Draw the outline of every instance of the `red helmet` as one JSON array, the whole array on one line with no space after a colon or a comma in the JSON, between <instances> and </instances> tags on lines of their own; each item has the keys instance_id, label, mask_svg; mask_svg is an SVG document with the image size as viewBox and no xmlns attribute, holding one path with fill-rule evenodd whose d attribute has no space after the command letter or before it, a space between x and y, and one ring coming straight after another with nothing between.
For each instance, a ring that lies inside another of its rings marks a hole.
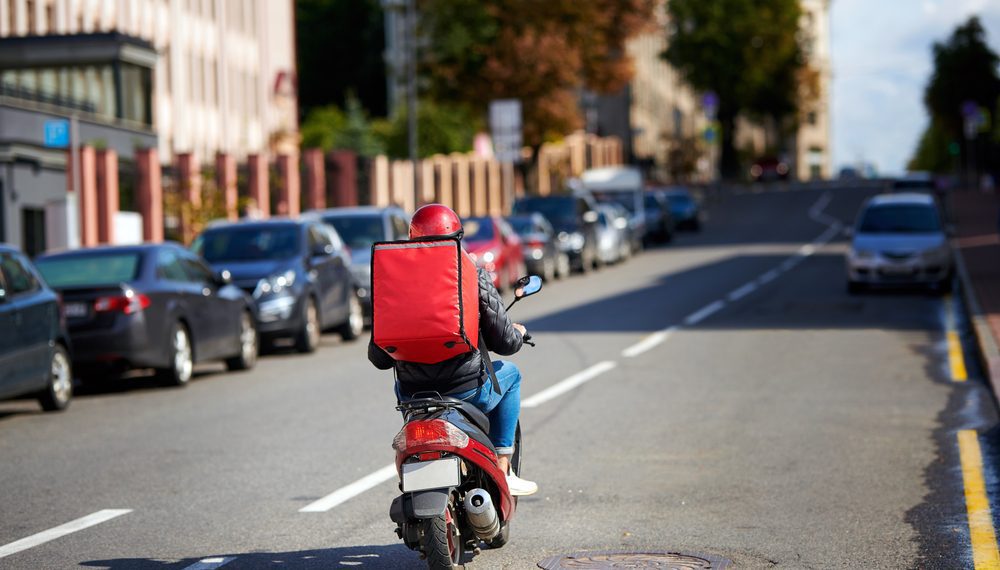
<instances>
[{"instance_id":1,"label":"red helmet","mask_svg":"<svg viewBox=\"0 0 1000 570\"><path fill-rule=\"evenodd\" d=\"M462 230L462 224L460 218L452 209L440 204L428 204L418 209L412 217L409 230L410 239L421 237L432 236L446 236L456 234Z\"/></svg>"}]
</instances>

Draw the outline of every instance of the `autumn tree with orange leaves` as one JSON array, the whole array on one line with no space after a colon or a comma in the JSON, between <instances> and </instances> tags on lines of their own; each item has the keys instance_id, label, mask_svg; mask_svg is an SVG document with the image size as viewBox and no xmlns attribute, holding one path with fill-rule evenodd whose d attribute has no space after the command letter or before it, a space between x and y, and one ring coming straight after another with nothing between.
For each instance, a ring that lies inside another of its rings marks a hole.
<instances>
[{"instance_id":1,"label":"autumn tree with orange leaves","mask_svg":"<svg viewBox=\"0 0 1000 570\"><path fill-rule=\"evenodd\" d=\"M421 75L428 80L422 87L430 98L463 104L484 114L490 100L508 98L521 99L525 143L536 148L547 140L553 140L581 127L582 115L578 102L582 88L604 94L617 92L629 82L634 72L633 65L625 50L626 41L652 23L658 0L420 0L422 46Z\"/></svg>"}]
</instances>

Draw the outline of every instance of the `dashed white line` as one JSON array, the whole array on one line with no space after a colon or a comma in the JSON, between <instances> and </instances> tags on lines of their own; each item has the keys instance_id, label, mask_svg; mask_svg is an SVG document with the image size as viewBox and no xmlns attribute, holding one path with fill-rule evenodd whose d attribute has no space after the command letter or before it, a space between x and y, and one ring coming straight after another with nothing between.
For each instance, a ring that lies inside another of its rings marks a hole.
<instances>
[{"instance_id":1,"label":"dashed white line","mask_svg":"<svg viewBox=\"0 0 1000 570\"><path fill-rule=\"evenodd\" d=\"M233 557L212 557L203 559L196 563L185 568L184 570L213 570L221 567L231 562L237 558Z\"/></svg>"},{"instance_id":2,"label":"dashed white line","mask_svg":"<svg viewBox=\"0 0 1000 570\"><path fill-rule=\"evenodd\" d=\"M780 274L779 270L772 269L757 278L757 284L763 285L768 283L776 279Z\"/></svg>"},{"instance_id":3,"label":"dashed white line","mask_svg":"<svg viewBox=\"0 0 1000 570\"><path fill-rule=\"evenodd\" d=\"M747 283L741 287L731 292L727 295L727 299L731 302L735 302L752 293L757 289L756 283L752 282Z\"/></svg>"},{"instance_id":4,"label":"dashed white line","mask_svg":"<svg viewBox=\"0 0 1000 570\"><path fill-rule=\"evenodd\" d=\"M48 542L102 523L131 512L131 509L105 509L64 524L41 532L0 547L0 559Z\"/></svg>"},{"instance_id":5,"label":"dashed white line","mask_svg":"<svg viewBox=\"0 0 1000 570\"><path fill-rule=\"evenodd\" d=\"M616 367L617 363L613 361L602 361L582 371L577 373L550 387L522 401L521 408L534 408L567 392L579 386Z\"/></svg>"},{"instance_id":6,"label":"dashed white line","mask_svg":"<svg viewBox=\"0 0 1000 570\"><path fill-rule=\"evenodd\" d=\"M637 356L655 347L667 339L678 327L669 327L669 328L650 334L639 342L625 349L621 353L623 357L630 358Z\"/></svg>"},{"instance_id":7,"label":"dashed white line","mask_svg":"<svg viewBox=\"0 0 1000 570\"><path fill-rule=\"evenodd\" d=\"M300 509L299 512L305 513L310 512L325 512L366 491L397 476L396 464L390 464L346 486L341 488L318 500Z\"/></svg>"},{"instance_id":8,"label":"dashed white line","mask_svg":"<svg viewBox=\"0 0 1000 570\"><path fill-rule=\"evenodd\" d=\"M725 307L725 301L721 300L717 300L713 302L685 318L684 323L685 325L690 326L697 324Z\"/></svg>"}]
</instances>

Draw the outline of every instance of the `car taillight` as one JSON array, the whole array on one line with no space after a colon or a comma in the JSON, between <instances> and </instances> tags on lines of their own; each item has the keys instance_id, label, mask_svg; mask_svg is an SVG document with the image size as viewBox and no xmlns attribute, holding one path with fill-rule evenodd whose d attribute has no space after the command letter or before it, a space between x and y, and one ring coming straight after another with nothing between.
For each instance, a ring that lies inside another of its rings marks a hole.
<instances>
[{"instance_id":1,"label":"car taillight","mask_svg":"<svg viewBox=\"0 0 1000 570\"><path fill-rule=\"evenodd\" d=\"M530 240L526 242L527 246L533 248L543 248L545 244L545 242L540 240Z\"/></svg>"},{"instance_id":2,"label":"car taillight","mask_svg":"<svg viewBox=\"0 0 1000 570\"><path fill-rule=\"evenodd\" d=\"M137 313L149 307L150 303L150 299L145 295L136 293L130 291L124 295L98 298L94 303L94 311L98 313L105 312L120 312L127 315Z\"/></svg>"},{"instance_id":3,"label":"car taillight","mask_svg":"<svg viewBox=\"0 0 1000 570\"><path fill-rule=\"evenodd\" d=\"M443 420L419 420L407 423L394 438L392 446L396 451L403 451L417 446L440 445L461 448L467 447L469 440L468 435L451 424Z\"/></svg>"}]
</instances>

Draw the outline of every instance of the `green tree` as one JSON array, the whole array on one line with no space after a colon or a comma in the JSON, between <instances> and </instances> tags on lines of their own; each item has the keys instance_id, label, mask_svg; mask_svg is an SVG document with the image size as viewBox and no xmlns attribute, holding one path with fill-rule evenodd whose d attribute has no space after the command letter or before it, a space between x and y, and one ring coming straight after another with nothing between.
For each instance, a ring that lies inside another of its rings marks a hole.
<instances>
[{"instance_id":1,"label":"green tree","mask_svg":"<svg viewBox=\"0 0 1000 570\"><path fill-rule=\"evenodd\" d=\"M306 116L315 108L333 104L345 107L350 92L356 94L363 107L378 116L386 115L386 73L382 55L385 48L383 14L379 0L295 0L295 9L299 99L302 115Z\"/></svg>"},{"instance_id":2,"label":"green tree","mask_svg":"<svg viewBox=\"0 0 1000 570\"><path fill-rule=\"evenodd\" d=\"M583 124L578 102L581 88L607 93L620 90L632 76L632 64L625 52L625 41L652 21L657 1L651 0L423 0L420 4L422 34L427 42L422 57L421 75L428 79L428 95L434 99L467 107L484 116L489 100L505 98L521 99L525 144L537 147L544 141L559 138Z\"/></svg>"},{"instance_id":3,"label":"green tree","mask_svg":"<svg viewBox=\"0 0 1000 570\"><path fill-rule=\"evenodd\" d=\"M1000 76L998 72L999 57L988 45L985 31L977 17L972 17L966 23L959 26L945 42L935 43L933 47L934 70L924 93L924 103L932 119L931 128L938 129L939 133L926 132L924 137L946 138L956 141L964 140L964 119L962 109L969 101L989 113L1000 105ZM968 149L975 149L975 163L979 169L995 170L1000 167L997 142L989 137L981 137L977 132L975 145L962 145L962 164L969 164L972 157L968 156ZM924 139L922 139L913 162L926 159Z\"/></svg>"},{"instance_id":4,"label":"green tree","mask_svg":"<svg viewBox=\"0 0 1000 570\"><path fill-rule=\"evenodd\" d=\"M466 107L452 104L441 104L426 100L419 102L417 114L419 155L423 158L436 154L447 154L453 152L467 152L472 149L474 135L484 129L483 121ZM386 151L391 158L409 158L407 117L405 107L390 120L376 120L373 125L373 134Z\"/></svg>"},{"instance_id":5,"label":"green tree","mask_svg":"<svg viewBox=\"0 0 1000 570\"><path fill-rule=\"evenodd\" d=\"M344 111L333 105L315 108L310 111L300 128L303 146L307 148L321 148L325 150L345 149L354 151L363 156L373 156L384 152L384 147L374 131L373 125L357 98L349 93Z\"/></svg>"},{"instance_id":6,"label":"green tree","mask_svg":"<svg viewBox=\"0 0 1000 570\"><path fill-rule=\"evenodd\" d=\"M772 118L779 126L796 115L802 95L801 82L806 69L804 56L799 41L799 23L801 12L798 0L669 0L668 11L672 25L664 58L682 73L696 90L716 93L719 99L718 118L721 128L721 168L724 176L736 176L740 170L734 140L736 118L742 114L760 118Z\"/></svg>"},{"instance_id":7,"label":"green tree","mask_svg":"<svg viewBox=\"0 0 1000 570\"><path fill-rule=\"evenodd\" d=\"M925 171L937 173L948 173L954 170L956 156L951 153L952 145L959 145L956 141L950 137L938 121L932 120L921 137L914 155L909 162L907 168L914 171Z\"/></svg>"}]
</instances>

